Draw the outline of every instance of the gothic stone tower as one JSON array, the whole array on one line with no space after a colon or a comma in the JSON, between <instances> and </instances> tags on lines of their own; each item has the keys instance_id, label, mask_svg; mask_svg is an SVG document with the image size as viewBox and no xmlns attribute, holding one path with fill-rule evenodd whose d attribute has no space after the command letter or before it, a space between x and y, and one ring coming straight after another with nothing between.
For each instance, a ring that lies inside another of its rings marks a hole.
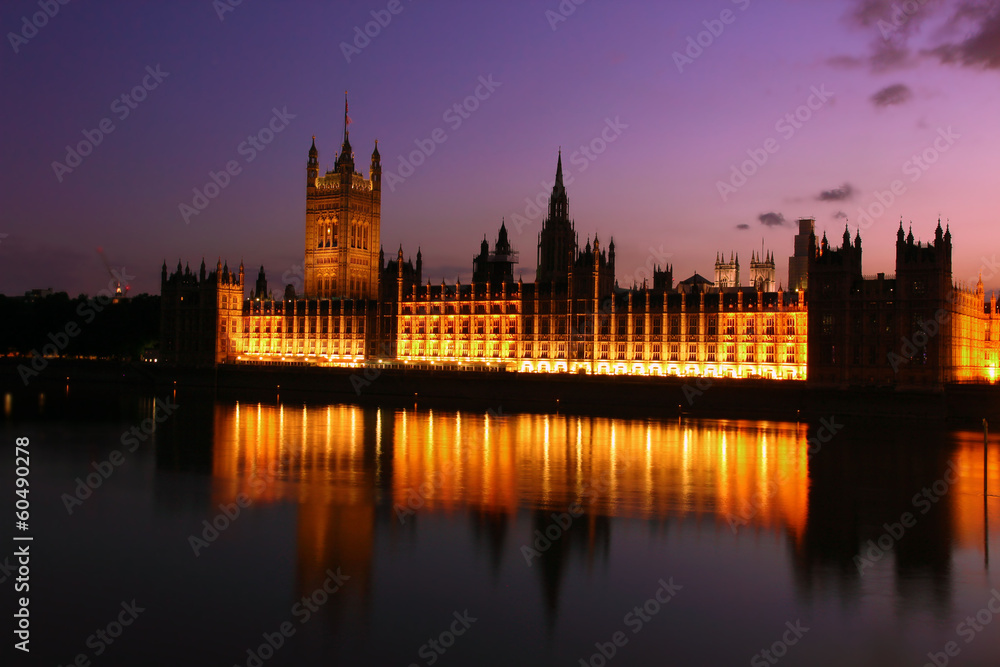
<instances>
[{"instance_id":1,"label":"gothic stone tower","mask_svg":"<svg viewBox=\"0 0 1000 667\"><path fill-rule=\"evenodd\" d=\"M776 269L773 255L769 252L759 256L754 252L752 255L750 264L751 274L751 285L759 291L768 292L774 292L776 289L776 282L775 277Z\"/></svg>"},{"instance_id":2,"label":"gothic stone tower","mask_svg":"<svg viewBox=\"0 0 1000 667\"><path fill-rule=\"evenodd\" d=\"M305 247L305 298L374 299L378 297L380 233L381 167L377 141L371 159L369 179L355 171L354 154L349 141L346 97L343 145L333 170L320 177L318 154L314 137L307 164L307 189Z\"/></svg>"},{"instance_id":3,"label":"gothic stone tower","mask_svg":"<svg viewBox=\"0 0 1000 667\"><path fill-rule=\"evenodd\" d=\"M717 255L715 266L715 271L716 283L720 290L740 287L740 267L738 254L734 256L732 253L729 261L727 262L724 257L724 253Z\"/></svg>"},{"instance_id":4,"label":"gothic stone tower","mask_svg":"<svg viewBox=\"0 0 1000 667\"><path fill-rule=\"evenodd\" d=\"M565 282L568 278L570 264L577 248L577 239L573 224L568 217L568 199L564 185L560 150L557 166L556 178L550 198L548 214L538 238L537 267L536 281L540 283L551 282Z\"/></svg>"}]
</instances>

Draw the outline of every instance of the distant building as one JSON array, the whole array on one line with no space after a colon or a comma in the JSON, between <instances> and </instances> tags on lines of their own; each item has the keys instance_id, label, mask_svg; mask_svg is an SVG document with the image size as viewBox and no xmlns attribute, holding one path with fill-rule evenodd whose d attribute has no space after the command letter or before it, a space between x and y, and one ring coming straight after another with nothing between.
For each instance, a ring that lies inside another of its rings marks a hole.
<instances>
[{"instance_id":1,"label":"distant building","mask_svg":"<svg viewBox=\"0 0 1000 667\"><path fill-rule=\"evenodd\" d=\"M794 254L789 258L787 290L792 291L805 291L808 287L808 271L811 248L810 244L815 232L815 219L809 218L803 218L798 221L799 229L798 233L794 238Z\"/></svg>"}]
</instances>

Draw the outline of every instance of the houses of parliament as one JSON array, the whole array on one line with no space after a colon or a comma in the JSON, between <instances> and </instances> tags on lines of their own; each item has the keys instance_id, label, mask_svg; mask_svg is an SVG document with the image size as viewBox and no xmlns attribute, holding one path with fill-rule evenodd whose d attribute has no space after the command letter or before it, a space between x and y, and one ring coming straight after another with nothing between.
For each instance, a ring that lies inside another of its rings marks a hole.
<instances>
[{"instance_id":1,"label":"houses of parliament","mask_svg":"<svg viewBox=\"0 0 1000 667\"><path fill-rule=\"evenodd\" d=\"M376 141L367 177L357 170L345 118L343 143L331 170L321 174L315 138L306 162L304 294L289 286L273 295L262 266L250 287L242 264L234 271L220 260L213 271L161 267L161 360L173 365L266 364L358 367L389 364L412 368L618 375L753 378L806 381L823 387L880 386L935 389L952 382L995 382L1000 346L1000 323L995 296L986 297L981 280L973 288L954 284L951 274L952 237L938 222L933 241L922 243L898 227L895 276L862 274L862 241L845 230L840 247L816 236L814 219L799 220L785 289L776 283L776 264L772 253L752 253L748 276L743 276L738 254L716 255L713 280L697 274L675 283L671 266L655 267L651 283L621 287L616 283L615 241L604 244L596 237L582 246L571 213L559 155L547 213L537 237L535 280L513 279L519 257L502 222L491 248L485 237L474 259L470 284L424 283L421 253L406 259L402 248L387 259L381 247L381 161Z\"/></svg>"}]
</instances>

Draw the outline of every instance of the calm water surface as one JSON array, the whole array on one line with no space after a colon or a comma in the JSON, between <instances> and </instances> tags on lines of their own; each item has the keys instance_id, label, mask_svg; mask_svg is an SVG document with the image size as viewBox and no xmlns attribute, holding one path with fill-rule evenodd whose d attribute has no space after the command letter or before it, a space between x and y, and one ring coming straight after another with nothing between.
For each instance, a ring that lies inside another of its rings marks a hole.
<instances>
[{"instance_id":1,"label":"calm water surface","mask_svg":"<svg viewBox=\"0 0 1000 667\"><path fill-rule=\"evenodd\" d=\"M130 453L121 436L153 414L153 397L76 391L56 394L6 394L1 439L12 450L2 465L4 488L13 488L13 438L31 437L32 558L32 664L68 665L82 653L95 665L691 665L931 665L929 652L952 665L1000 665L1000 621L989 608L1000 557L1000 448L991 441L988 474L992 495L983 500L983 433L942 425L833 419L836 433L813 454L822 423L607 418L594 416L510 413L498 406L489 412L328 404L224 402L193 392L164 396L179 407ZM90 496L66 510L77 484L118 449L125 459ZM142 612L111 644L95 638L133 599ZM4 611L14 609L8 581Z\"/></svg>"}]
</instances>

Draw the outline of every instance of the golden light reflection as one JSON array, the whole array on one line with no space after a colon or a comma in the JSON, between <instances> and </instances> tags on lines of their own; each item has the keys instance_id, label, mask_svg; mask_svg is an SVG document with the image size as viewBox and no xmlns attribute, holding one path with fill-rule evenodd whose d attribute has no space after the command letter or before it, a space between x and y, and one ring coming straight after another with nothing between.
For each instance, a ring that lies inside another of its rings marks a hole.
<instances>
[{"instance_id":1,"label":"golden light reflection","mask_svg":"<svg viewBox=\"0 0 1000 667\"><path fill-rule=\"evenodd\" d=\"M984 547L984 526L988 524L991 543L1000 531L1000 462L998 458L996 437L991 437L990 454L987 468L988 501L989 521L985 525L984 490L983 436L981 432L965 431L955 434L956 446L951 461L960 478L949 491L954 540L958 548L981 551Z\"/></svg>"},{"instance_id":2,"label":"golden light reflection","mask_svg":"<svg viewBox=\"0 0 1000 667\"><path fill-rule=\"evenodd\" d=\"M246 492L258 503L286 501L366 508L362 515L373 517L374 502L371 490L383 463L392 504L405 507L411 498L421 498L421 512L451 512L464 508L511 514L525 508L563 510L579 500L594 514L657 519L692 516L708 518L728 528L731 518L744 518L749 525L801 536L807 517L808 467L805 425L783 423L685 420L681 423L556 415L503 415L396 410L367 411L356 406L305 407L288 413L279 407L260 405L253 411L218 406L214 455L215 487L221 503ZM270 472L274 478L262 489L253 487L251 479Z\"/></svg>"}]
</instances>

